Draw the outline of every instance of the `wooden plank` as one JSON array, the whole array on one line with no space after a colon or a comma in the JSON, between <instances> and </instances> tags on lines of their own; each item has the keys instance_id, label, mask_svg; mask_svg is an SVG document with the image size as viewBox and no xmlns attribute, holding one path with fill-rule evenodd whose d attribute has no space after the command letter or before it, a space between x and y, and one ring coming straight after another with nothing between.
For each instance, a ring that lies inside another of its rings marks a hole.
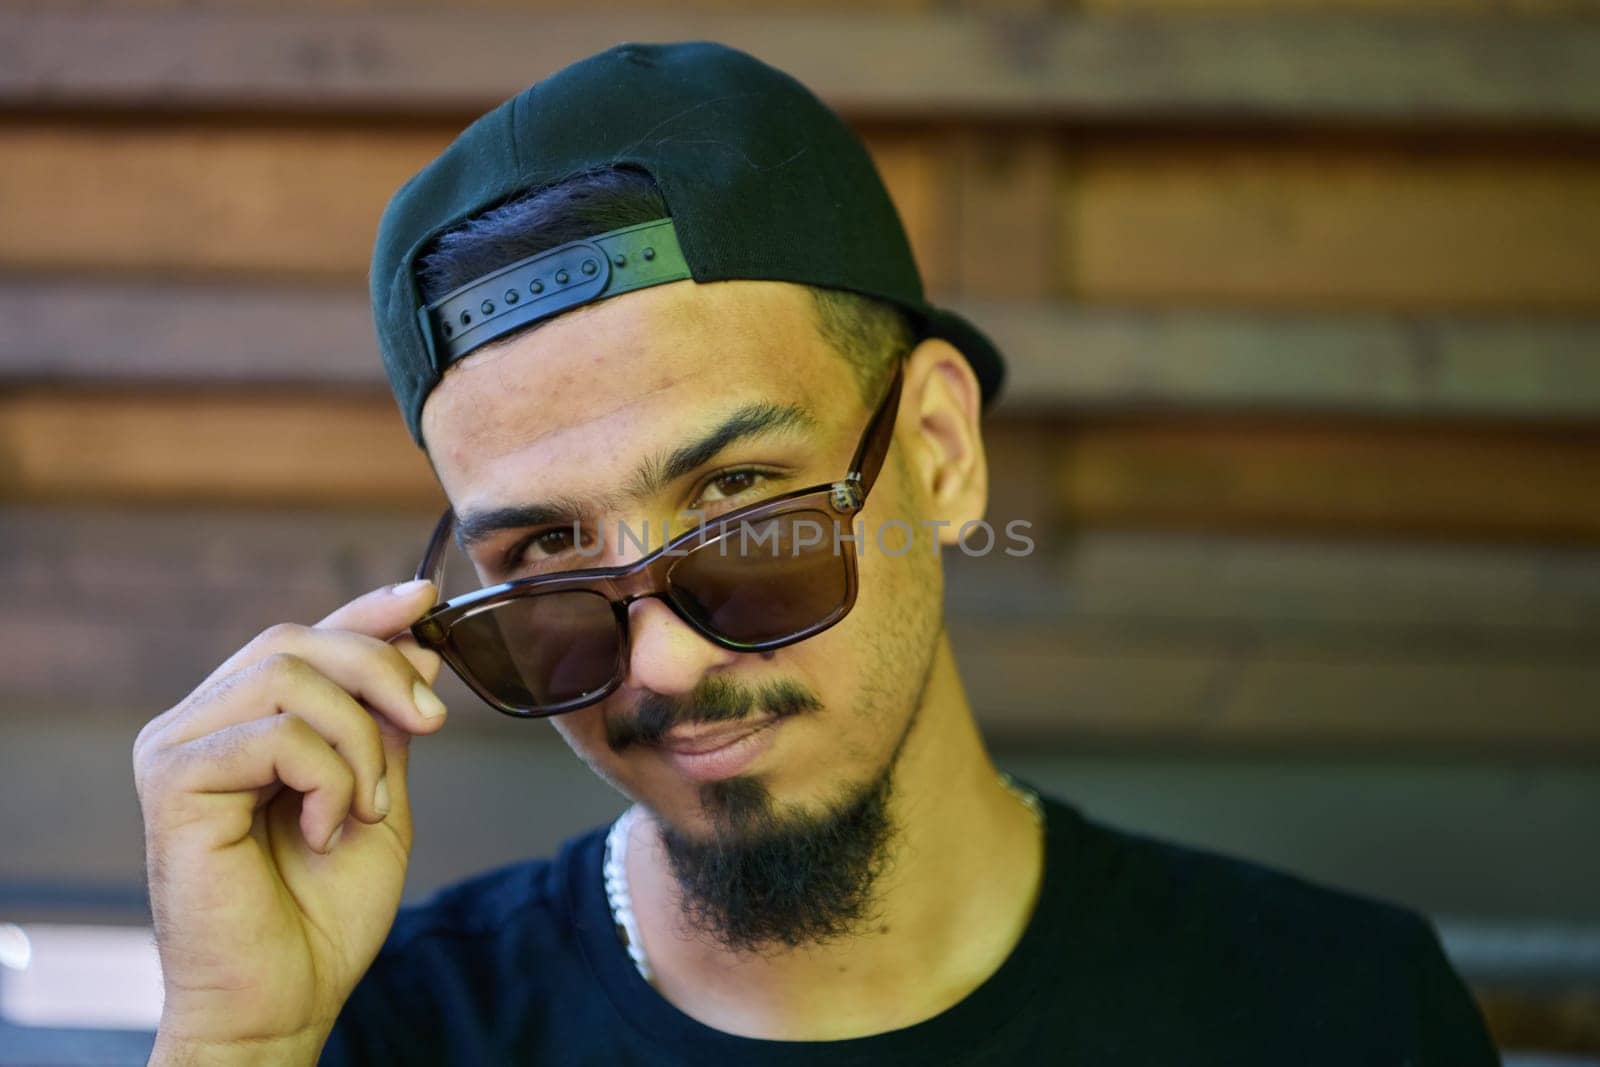
<instances>
[{"instance_id":1,"label":"wooden plank","mask_svg":"<svg viewBox=\"0 0 1600 1067\"><path fill-rule=\"evenodd\" d=\"M1581 759L1600 753L1600 668L1593 663L1594 599L1600 596L1593 551L1545 551L1201 536L1135 535L1101 530L1055 554L1027 560L975 559L951 568L946 617L968 691L992 734L1012 740L1069 736L1077 748L1192 745L1213 749L1372 754L1444 744L1456 751L1567 752ZM1527 731L1512 737L1507 725L1520 719Z\"/></svg>"},{"instance_id":2,"label":"wooden plank","mask_svg":"<svg viewBox=\"0 0 1600 1067\"><path fill-rule=\"evenodd\" d=\"M629 12L625 37L636 40L716 39L737 46L793 74L831 102L854 113L934 115L981 114L1172 119L1209 122L1224 118L1444 122L1593 124L1600 115L1600 27L1583 20L1300 12L1143 17L1081 13L933 10L924 14L667 10L663 7ZM12 107L185 107L474 112L565 64L616 43L620 16L605 12L469 10L217 10L0 10L0 102Z\"/></svg>"},{"instance_id":3,"label":"wooden plank","mask_svg":"<svg viewBox=\"0 0 1600 1067\"><path fill-rule=\"evenodd\" d=\"M956 210L951 163L943 157L941 139L922 131L890 128L860 131L897 209L926 286L948 290L959 267L960 237L947 223Z\"/></svg>"},{"instance_id":4,"label":"wooden plank","mask_svg":"<svg viewBox=\"0 0 1600 1067\"><path fill-rule=\"evenodd\" d=\"M957 300L954 305L989 332L1009 360L1008 384L997 411L1002 417L1109 411L1275 411L1593 420L1600 412L1600 319L1569 316L1306 314L1208 309L1124 309L1042 302ZM28 330L0 331L0 381L14 383L223 385L384 386L365 293L357 287L284 284L217 285L68 278L0 280L0 321L29 323Z\"/></svg>"},{"instance_id":5,"label":"wooden plank","mask_svg":"<svg viewBox=\"0 0 1600 1067\"><path fill-rule=\"evenodd\" d=\"M378 220L389 195L447 144L452 134L440 128L255 127L157 124L153 126L74 122L61 125L25 123L0 126L0 233L0 263L21 270L74 268L202 273L237 272L359 279L366 271Z\"/></svg>"},{"instance_id":6,"label":"wooden plank","mask_svg":"<svg viewBox=\"0 0 1600 1067\"><path fill-rule=\"evenodd\" d=\"M965 682L987 728L1002 738L1067 740L1078 747L1183 744L1282 751L1545 753L1586 761L1600 754L1600 666L1592 662L1600 615L1600 552L1512 548L1427 549L1397 544L1295 545L1226 537L1151 537L1103 533L1035 559L951 557L946 611ZM276 621L311 621L363 590L409 576L434 516L426 511L369 512L207 509L10 508L0 511L0 579L11 594L0 612L0 636L15 653L0 664L0 690L16 706L41 700L120 708L171 703L248 638ZM449 699L471 706L472 698L452 682Z\"/></svg>"},{"instance_id":7,"label":"wooden plank","mask_svg":"<svg viewBox=\"0 0 1600 1067\"><path fill-rule=\"evenodd\" d=\"M1048 135L1036 130L1016 140L1013 184L982 183L989 207L973 208L976 163L940 156L946 137L885 127L865 130L933 288L988 296L1036 293L1041 271L1058 270L1053 287L1087 301L1426 310L1527 308L1569 311L1600 306L1600 279L1591 251L1600 245L1600 152L1451 148L1418 151L1372 143L1305 141L1276 144L1106 137L1086 139L1070 167L1058 173ZM73 121L0 123L0 237L0 266L12 271L150 271L168 274L288 276L353 282L364 276L378 216L393 191L447 143L455 128L438 125L226 125L204 122L109 123ZM1059 173L1059 218L1053 227L1039 187ZM118 173L118 196L105 195L104 173ZM969 174L965 198L951 190L958 172Z\"/></svg>"},{"instance_id":8,"label":"wooden plank","mask_svg":"<svg viewBox=\"0 0 1600 1067\"><path fill-rule=\"evenodd\" d=\"M1037 292L1040 271L1059 270L1054 286L1085 300L1427 309L1528 307L1547 310L1600 307L1600 279L1591 251L1600 245L1600 153L1443 148L1425 152L1349 142L1205 143L1107 136L1087 141L1060 182L1060 221L1052 227L1039 188L1055 170L1048 135L1033 131L1013 146L1019 170L1011 188L985 183L986 209L951 195L949 166L970 174L959 158L941 159L942 135L869 128L867 134L933 288L990 296ZM111 124L75 121L0 124L0 220L0 266L13 270L279 275L354 281L364 275L378 216L392 191L447 143L454 128L440 125L226 125L198 122ZM104 173L118 173L118 196L105 195Z\"/></svg>"},{"instance_id":9,"label":"wooden plank","mask_svg":"<svg viewBox=\"0 0 1600 1067\"><path fill-rule=\"evenodd\" d=\"M1081 424L1059 438L1059 499L1064 513L1086 524L1165 528L1402 534L1415 537L1502 538L1591 542L1600 537L1600 432L1593 429L1478 429L1455 425L1436 426L1202 418L1183 422L1131 417Z\"/></svg>"},{"instance_id":10,"label":"wooden plank","mask_svg":"<svg viewBox=\"0 0 1600 1067\"><path fill-rule=\"evenodd\" d=\"M1008 457L1044 448L1052 461L1038 470L1044 480L1013 488L1068 527L1176 528L1359 535L1393 533L1429 537L1600 542L1600 430L1456 425L1393 426L1364 420L1293 423L1270 419L1156 418L1087 418L1054 429L999 423L986 433L991 465L996 471L1029 471ZM0 500L94 502L129 500L177 502L334 503L346 506L430 506L442 500L425 460L411 444L388 394L283 391L175 392L59 391L33 388L0 395Z\"/></svg>"},{"instance_id":11,"label":"wooden plank","mask_svg":"<svg viewBox=\"0 0 1600 1067\"><path fill-rule=\"evenodd\" d=\"M13 271L112 270L199 274L209 279L221 272L357 281L365 278L379 216L391 195L454 138L458 127L436 123L366 123L359 126L193 122L114 123L73 120L0 124L0 255L0 265ZM936 145L892 131L868 147L881 153L882 172L919 253L938 262L936 235L949 208L938 198ZM107 174L116 175L114 196L106 184Z\"/></svg>"},{"instance_id":12,"label":"wooden plank","mask_svg":"<svg viewBox=\"0 0 1600 1067\"><path fill-rule=\"evenodd\" d=\"M950 624L951 640L978 722L998 744L1066 744L1081 753L1144 749L1272 753L1368 758L1406 754L1434 757L1550 758L1589 764L1600 760L1600 727L1593 710L1600 701L1600 668L1580 662L1522 663L1497 657L1417 661L1399 653L1367 658L1326 653L1283 659L1269 641L1246 650L1149 644L1130 637L1112 644L1042 627L1005 629L992 612ZM86 708L168 707L251 637L278 620L314 621L322 613L268 614L265 595L248 621L235 615L187 620L153 606L141 619L118 621L61 616L60 608L0 619L0 633L14 657L0 672L5 688L3 707L21 709L32 701L79 703ZM475 709L480 726L495 718L452 676L440 691L448 706ZM340 601L323 596L324 613Z\"/></svg>"},{"instance_id":13,"label":"wooden plank","mask_svg":"<svg viewBox=\"0 0 1600 1067\"><path fill-rule=\"evenodd\" d=\"M1131 635L1151 644L1217 638L1217 644L1237 648L1265 638L1300 651L1321 648L1367 657L1388 649L1440 658L1468 658L1484 654L1566 657L1581 662L1600 618L1600 556L1594 548L1416 543L1391 539L1340 540L1103 529L1080 531L1057 542L1042 537L1037 551L1025 557L948 555L948 597L973 611L988 595L1013 622L1069 624L1087 640L1117 640ZM990 522L1009 519L1011 512L991 508Z\"/></svg>"},{"instance_id":14,"label":"wooden plank","mask_svg":"<svg viewBox=\"0 0 1600 1067\"><path fill-rule=\"evenodd\" d=\"M1004 628L975 620L949 628L965 682L985 729L1008 740L1069 738L1081 748L1115 749L1130 745L1374 755L1397 751L1471 752L1523 756L1558 753L1586 761L1600 757L1600 669L1580 662L1520 664L1491 659L1455 659L1421 663L1393 655L1364 658L1326 653L1279 659L1270 648L1202 653L1131 641L1100 645L1044 628Z\"/></svg>"},{"instance_id":15,"label":"wooden plank","mask_svg":"<svg viewBox=\"0 0 1600 1067\"><path fill-rule=\"evenodd\" d=\"M1065 204L1059 239L1073 249L1073 274L1063 280L1066 294L1093 301L1256 303L1287 307L1401 309L1588 308L1600 305L1600 153L1582 150L1503 152L1465 146L1319 142L1296 137L1273 142L1218 139L1178 142L1154 135L1096 141L1076 153L1074 174L1061 188Z\"/></svg>"},{"instance_id":16,"label":"wooden plank","mask_svg":"<svg viewBox=\"0 0 1600 1067\"><path fill-rule=\"evenodd\" d=\"M990 332L1009 360L1009 379L1000 410L1005 415L1056 411L1181 409L1589 419L1600 410L1600 320L1568 315L1318 313L1208 308L1131 309L1066 304L964 303L962 309Z\"/></svg>"},{"instance_id":17,"label":"wooden plank","mask_svg":"<svg viewBox=\"0 0 1600 1067\"><path fill-rule=\"evenodd\" d=\"M444 505L424 455L411 442L392 399L387 394L344 396L299 393L159 394L16 392L0 397L0 494L8 498L66 501L128 500L150 502L326 503L337 506Z\"/></svg>"},{"instance_id":18,"label":"wooden plank","mask_svg":"<svg viewBox=\"0 0 1600 1067\"><path fill-rule=\"evenodd\" d=\"M26 330L0 330L0 381L61 383L225 385L246 383L381 387L384 381L367 294L360 284L319 285L262 282L227 284L80 277L61 279L31 277L0 280L0 322L29 324Z\"/></svg>"},{"instance_id":19,"label":"wooden plank","mask_svg":"<svg viewBox=\"0 0 1600 1067\"><path fill-rule=\"evenodd\" d=\"M1600 608L1600 562L1594 552L1512 548L1428 549L1394 544L1298 545L1231 537L1145 536L1108 532L1084 536L1090 547L1052 550L1029 565L1010 559L983 561L952 557L947 568L952 619L972 618L1038 645L1057 638L1087 654L1142 648L1170 659L1247 658L1270 649L1282 660L1323 657L1353 661L1494 662L1502 666L1585 665ZM345 596L410 576L435 516L427 512L324 514L197 509L180 515L154 510L145 515L103 508L23 509L5 509L7 559L1 567L21 621L122 626L159 607L179 619L236 627L263 619L315 619ZM465 592L472 577L456 558L449 571ZM13 668L39 671L40 664L17 659Z\"/></svg>"},{"instance_id":20,"label":"wooden plank","mask_svg":"<svg viewBox=\"0 0 1600 1067\"><path fill-rule=\"evenodd\" d=\"M1014 621L1072 628L1084 643L1128 639L1212 648L1269 639L1287 649L1329 648L1369 656L1384 649L1463 659L1483 655L1581 659L1600 624L1600 549L1489 545L1423 545L1384 540L1338 541L1089 530L1024 557L946 555L947 592L958 613L991 612ZM16 606L60 603L97 619L128 622L171 593L166 605L189 619L319 616L341 597L410 575L438 515L431 509L258 508L209 506L184 509L98 505L65 507L0 505L0 578Z\"/></svg>"},{"instance_id":21,"label":"wooden plank","mask_svg":"<svg viewBox=\"0 0 1600 1067\"><path fill-rule=\"evenodd\" d=\"M357 13L403 10L426 13L443 10L520 11L560 12L569 7L565 0L386 0L297 0L291 4L275 0L95 0L96 8L131 13L202 9L219 12L266 11L283 8L298 9L300 13L330 10ZM749 0L591 0L585 11L605 14L620 20L650 10L713 12L736 10ZM829 11L844 9L860 10L917 11L938 5L939 0L764 0L763 7L774 10ZM39 0L0 0L0 8L38 9Z\"/></svg>"},{"instance_id":22,"label":"wooden plank","mask_svg":"<svg viewBox=\"0 0 1600 1067\"><path fill-rule=\"evenodd\" d=\"M930 289L945 289L966 299L1047 297L1058 288L1057 279L1067 276L1063 259L1071 250L1060 238L1055 218L1061 199L1057 194L1061 148L1052 138L1013 130L971 129L952 135L950 148L955 164L957 190L955 208L946 215L957 235L951 252L953 276L944 287L927 278ZM934 262L919 255L919 264Z\"/></svg>"},{"instance_id":23,"label":"wooden plank","mask_svg":"<svg viewBox=\"0 0 1600 1067\"><path fill-rule=\"evenodd\" d=\"M1412 14L1445 12L1469 16L1498 16L1510 12L1542 16L1593 13L1593 0L1078 0L1085 10L1113 13L1165 14L1207 12L1305 11L1320 14L1336 11L1354 11L1358 12L1389 11Z\"/></svg>"}]
</instances>

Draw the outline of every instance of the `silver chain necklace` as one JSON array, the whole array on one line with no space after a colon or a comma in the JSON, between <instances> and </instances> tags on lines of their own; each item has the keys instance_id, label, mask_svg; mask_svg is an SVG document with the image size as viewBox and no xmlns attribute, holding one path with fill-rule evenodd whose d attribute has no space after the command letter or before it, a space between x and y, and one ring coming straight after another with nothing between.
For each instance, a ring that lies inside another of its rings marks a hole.
<instances>
[{"instance_id":1,"label":"silver chain necklace","mask_svg":"<svg viewBox=\"0 0 1600 1067\"><path fill-rule=\"evenodd\" d=\"M607 834L603 866L604 884L611 912L621 940L640 975L649 983L654 984L653 972L645 955L636 917L632 907L626 872L626 858L628 839L639 810L637 805L631 805L613 823ZM1043 807L1037 794L1020 786L1005 771L999 771L998 779L1030 812L1040 827L1044 821Z\"/></svg>"}]
</instances>

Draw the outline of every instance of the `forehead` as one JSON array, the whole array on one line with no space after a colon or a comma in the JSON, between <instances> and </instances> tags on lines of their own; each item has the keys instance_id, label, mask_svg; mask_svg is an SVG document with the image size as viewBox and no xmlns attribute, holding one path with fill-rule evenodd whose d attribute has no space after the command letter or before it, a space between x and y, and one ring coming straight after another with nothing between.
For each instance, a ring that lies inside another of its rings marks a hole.
<instances>
[{"instance_id":1,"label":"forehead","mask_svg":"<svg viewBox=\"0 0 1600 1067\"><path fill-rule=\"evenodd\" d=\"M529 489L560 490L573 488L561 471L582 469L588 482L622 478L643 451L671 447L740 404L756 401L801 404L831 422L830 409L856 396L847 367L820 338L809 292L795 284L743 280L705 284L681 281L644 289L571 311L502 344L481 349L449 368L424 405L421 425L437 475L456 510L528 495Z\"/></svg>"}]
</instances>

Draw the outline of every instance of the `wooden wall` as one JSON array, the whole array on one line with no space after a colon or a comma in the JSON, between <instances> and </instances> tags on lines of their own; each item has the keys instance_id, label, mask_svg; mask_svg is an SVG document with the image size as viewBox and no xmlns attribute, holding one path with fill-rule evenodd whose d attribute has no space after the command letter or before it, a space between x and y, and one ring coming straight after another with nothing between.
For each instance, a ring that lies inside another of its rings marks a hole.
<instances>
[{"instance_id":1,"label":"wooden wall","mask_svg":"<svg viewBox=\"0 0 1600 1067\"><path fill-rule=\"evenodd\" d=\"M995 474L993 517L1034 520L1041 551L1027 561L954 561L950 621L973 697L997 743L1108 751L1560 761L1595 769L1600 736L1600 22L1587 0L1103 0L982 4L907 0L589 4L581 14L548 0L277 5L263 0L128 0L76 5L2 0L0 16L0 603L0 714L143 722L257 630L282 618L312 619L361 589L407 575L442 499L384 387L361 285L376 220L389 194L481 110L552 69L622 39L721 38L791 71L842 110L866 138L900 207L933 296L967 309L1008 351L1012 382L987 431ZM1527 1002L1504 1000L1493 1014L1502 1035L1533 1046L1600 1049L1600 1024L1545 1026Z\"/></svg>"}]
</instances>

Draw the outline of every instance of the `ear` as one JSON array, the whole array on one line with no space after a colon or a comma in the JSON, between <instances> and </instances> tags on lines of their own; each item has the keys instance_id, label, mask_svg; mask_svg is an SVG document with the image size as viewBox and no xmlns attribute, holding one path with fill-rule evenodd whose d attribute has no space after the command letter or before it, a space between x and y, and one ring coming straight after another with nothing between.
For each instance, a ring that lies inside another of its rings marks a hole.
<instances>
[{"instance_id":1,"label":"ear","mask_svg":"<svg viewBox=\"0 0 1600 1067\"><path fill-rule=\"evenodd\" d=\"M969 364L959 350L943 339L930 338L921 342L907 357L902 414L902 438L915 488L928 510L926 520L948 522L949 526L938 526L940 544L955 545L962 524L983 518L987 504L987 467L980 429L981 389Z\"/></svg>"}]
</instances>

